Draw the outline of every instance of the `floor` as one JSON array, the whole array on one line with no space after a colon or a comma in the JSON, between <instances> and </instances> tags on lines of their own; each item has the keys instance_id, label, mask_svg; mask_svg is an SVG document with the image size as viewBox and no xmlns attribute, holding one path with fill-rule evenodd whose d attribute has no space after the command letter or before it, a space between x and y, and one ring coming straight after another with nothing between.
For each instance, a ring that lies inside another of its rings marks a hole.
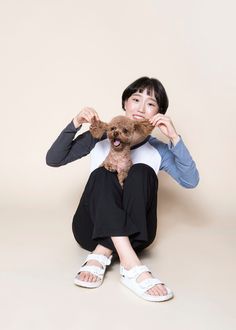
<instances>
[{"instance_id":1,"label":"floor","mask_svg":"<svg viewBox=\"0 0 236 330\"><path fill-rule=\"evenodd\" d=\"M159 214L158 232L155 242L140 254L141 261L145 264L174 291L175 297L170 301L159 303L147 302L134 295L119 282L119 265L118 260L108 268L104 282L99 289L85 289L73 285L73 278L88 253L77 245L72 235L71 226L72 210L45 210L37 211L28 209L14 210L7 209L2 212L1 241L1 282L0 294L1 314L0 327L5 330L22 329L45 330L110 329L111 325L113 330L153 328L160 329L202 329L225 329L230 330L236 328L235 307L235 261L233 257L235 249L235 230L234 219L225 219L222 227L222 219L202 219L189 220L181 218L173 212L168 212L168 216Z\"/></svg>"}]
</instances>

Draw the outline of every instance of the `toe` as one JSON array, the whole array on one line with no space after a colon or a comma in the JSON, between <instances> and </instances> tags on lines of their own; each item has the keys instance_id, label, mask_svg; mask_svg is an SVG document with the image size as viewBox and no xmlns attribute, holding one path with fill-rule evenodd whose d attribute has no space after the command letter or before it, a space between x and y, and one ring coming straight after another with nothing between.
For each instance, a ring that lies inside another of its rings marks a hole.
<instances>
[{"instance_id":1,"label":"toe","mask_svg":"<svg viewBox=\"0 0 236 330\"><path fill-rule=\"evenodd\" d=\"M153 294L156 295L160 295L160 294L157 288L155 286L152 290Z\"/></svg>"},{"instance_id":2,"label":"toe","mask_svg":"<svg viewBox=\"0 0 236 330\"><path fill-rule=\"evenodd\" d=\"M148 293L148 294L152 295L156 295L155 290L152 288L147 291Z\"/></svg>"},{"instance_id":3,"label":"toe","mask_svg":"<svg viewBox=\"0 0 236 330\"><path fill-rule=\"evenodd\" d=\"M84 272L81 272L79 275L79 279L82 280L84 280L84 276L85 276Z\"/></svg>"},{"instance_id":4,"label":"toe","mask_svg":"<svg viewBox=\"0 0 236 330\"><path fill-rule=\"evenodd\" d=\"M92 282L94 277L92 274L89 274L89 280L88 278L89 282Z\"/></svg>"},{"instance_id":5,"label":"toe","mask_svg":"<svg viewBox=\"0 0 236 330\"><path fill-rule=\"evenodd\" d=\"M162 285L159 285L157 286L158 290L158 292L161 293L159 294L163 296L167 294L167 292L164 286Z\"/></svg>"},{"instance_id":6,"label":"toe","mask_svg":"<svg viewBox=\"0 0 236 330\"><path fill-rule=\"evenodd\" d=\"M97 276L93 276L93 278L92 282L96 282L97 280Z\"/></svg>"},{"instance_id":7,"label":"toe","mask_svg":"<svg viewBox=\"0 0 236 330\"><path fill-rule=\"evenodd\" d=\"M85 281L89 281L89 273L86 272L85 278L84 279Z\"/></svg>"},{"instance_id":8,"label":"toe","mask_svg":"<svg viewBox=\"0 0 236 330\"><path fill-rule=\"evenodd\" d=\"M148 294L157 296L160 295L158 296L166 295L165 291L159 286L157 285L147 291L148 293Z\"/></svg>"},{"instance_id":9,"label":"toe","mask_svg":"<svg viewBox=\"0 0 236 330\"><path fill-rule=\"evenodd\" d=\"M164 285L161 285L161 289L162 295L167 295L168 293Z\"/></svg>"},{"instance_id":10,"label":"toe","mask_svg":"<svg viewBox=\"0 0 236 330\"><path fill-rule=\"evenodd\" d=\"M154 287L153 290L156 296L157 295L161 295L160 289L159 291L157 287Z\"/></svg>"},{"instance_id":11,"label":"toe","mask_svg":"<svg viewBox=\"0 0 236 330\"><path fill-rule=\"evenodd\" d=\"M87 273L87 281L90 282L90 277L91 277L90 273Z\"/></svg>"}]
</instances>

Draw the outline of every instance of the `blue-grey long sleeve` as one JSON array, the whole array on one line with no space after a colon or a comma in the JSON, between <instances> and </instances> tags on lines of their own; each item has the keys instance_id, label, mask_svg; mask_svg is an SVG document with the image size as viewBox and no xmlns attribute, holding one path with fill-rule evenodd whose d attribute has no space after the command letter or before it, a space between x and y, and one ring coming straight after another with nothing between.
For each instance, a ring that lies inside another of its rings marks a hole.
<instances>
[{"instance_id":1,"label":"blue-grey long sleeve","mask_svg":"<svg viewBox=\"0 0 236 330\"><path fill-rule=\"evenodd\" d=\"M161 158L160 170L163 170L173 177L175 181L176 181L182 186L186 188L193 188L197 186L199 182L199 173L195 163L191 155L183 141L182 137L180 135L180 139L175 146L171 143L169 144L165 144L153 137L150 139L150 143L158 150L160 154L162 159Z\"/></svg>"}]
</instances>

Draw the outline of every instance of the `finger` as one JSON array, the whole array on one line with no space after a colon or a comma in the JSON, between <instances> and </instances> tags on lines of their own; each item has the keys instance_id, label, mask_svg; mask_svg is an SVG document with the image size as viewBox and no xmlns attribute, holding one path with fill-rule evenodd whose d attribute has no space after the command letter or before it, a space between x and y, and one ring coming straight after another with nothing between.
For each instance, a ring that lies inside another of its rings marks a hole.
<instances>
[{"instance_id":1,"label":"finger","mask_svg":"<svg viewBox=\"0 0 236 330\"><path fill-rule=\"evenodd\" d=\"M97 122L97 118L94 116L92 116L90 120L90 122L92 125L96 123Z\"/></svg>"},{"instance_id":2,"label":"finger","mask_svg":"<svg viewBox=\"0 0 236 330\"><path fill-rule=\"evenodd\" d=\"M162 121L164 123L169 123L170 124L171 123L170 119L165 116L155 119L156 122L161 122Z\"/></svg>"},{"instance_id":3,"label":"finger","mask_svg":"<svg viewBox=\"0 0 236 330\"><path fill-rule=\"evenodd\" d=\"M82 111L94 111L94 109L90 107L87 106L83 108Z\"/></svg>"},{"instance_id":4,"label":"finger","mask_svg":"<svg viewBox=\"0 0 236 330\"><path fill-rule=\"evenodd\" d=\"M160 126L158 125L162 124L166 125L166 121L162 118L157 119L153 120L152 124L155 126Z\"/></svg>"},{"instance_id":5,"label":"finger","mask_svg":"<svg viewBox=\"0 0 236 330\"><path fill-rule=\"evenodd\" d=\"M88 115L87 114L83 114L82 117L82 118L86 120L87 123L91 122L90 121L90 119Z\"/></svg>"},{"instance_id":6,"label":"finger","mask_svg":"<svg viewBox=\"0 0 236 330\"><path fill-rule=\"evenodd\" d=\"M81 112L82 115L87 114L85 115L92 114L93 113L93 109L88 107L84 107L81 111Z\"/></svg>"},{"instance_id":7,"label":"finger","mask_svg":"<svg viewBox=\"0 0 236 330\"><path fill-rule=\"evenodd\" d=\"M99 122L100 119L96 111L95 113L96 118Z\"/></svg>"},{"instance_id":8,"label":"finger","mask_svg":"<svg viewBox=\"0 0 236 330\"><path fill-rule=\"evenodd\" d=\"M87 108L86 112L90 117L92 120L92 117L95 117L96 120L100 120L98 115L96 111L92 108Z\"/></svg>"},{"instance_id":9,"label":"finger","mask_svg":"<svg viewBox=\"0 0 236 330\"><path fill-rule=\"evenodd\" d=\"M94 115L96 113L95 109L94 109L90 107L88 107L87 110L91 115Z\"/></svg>"},{"instance_id":10,"label":"finger","mask_svg":"<svg viewBox=\"0 0 236 330\"><path fill-rule=\"evenodd\" d=\"M96 123L99 119L98 120L95 114L91 114L93 115L89 115L89 120L90 118L89 122L92 123Z\"/></svg>"},{"instance_id":11,"label":"finger","mask_svg":"<svg viewBox=\"0 0 236 330\"><path fill-rule=\"evenodd\" d=\"M165 116L161 114L156 114L158 115L155 115L149 119L150 122L154 122L152 121L160 119L162 118L165 118Z\"/></svg>"},{"instance_id":12,"label":"finger","mask_svg":"<svg viewBox=\"0 0 236 330\"><path fill-rule=\"evenodd\" d=\"M83 114L84 114L91 117L93 115L93 111L90 110L90 108L85 108L82 113Z\"/></svg>"},{"instance_id":13,"label":"finger","mask_svg":"<svg viewBox=\"0 0 236 330\"><path fill-rule=\"evenodd\" d=\"M97 120L96 116L93 112L92 114L90 113L88 114L89 120L90 123L98 121Z\"/></svg>"}]
</instances>

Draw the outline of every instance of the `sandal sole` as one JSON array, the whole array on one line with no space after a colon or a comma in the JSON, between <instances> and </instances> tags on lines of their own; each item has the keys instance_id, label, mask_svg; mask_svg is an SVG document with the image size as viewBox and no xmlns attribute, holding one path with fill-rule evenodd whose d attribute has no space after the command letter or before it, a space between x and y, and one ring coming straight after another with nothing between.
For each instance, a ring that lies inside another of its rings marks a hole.
<instances>
[{"instance_id":1,"label":"sandal sole","mask_svg":"<svg viewBox=\"0 0 236 330\"><path fill-rule=\"evenodd\" d=\"M165 286L169 294L168 294L164 296L157 296L146 294L145 293L141 294L142 293L137 292L130 281L128 281L124 278L122 276L120 280L123 285L129 289L135 294L139 297L145 300L153 302L161 302L169 300L173 298L174 296L172 291L166 286Z\"/></svg>"},{"instance_id":2,"label":"sandal sole","mask_svg":"<svg viewBox=\"0 0 236 330\"><path fill-rule=\"evenodd\" d=\"M76 278L74 280L74 284L81 287L88 288L96 288L100 286L101 286L101 285L103 281L92 282L82 281Z\"/></svg>"}]
</instances>

